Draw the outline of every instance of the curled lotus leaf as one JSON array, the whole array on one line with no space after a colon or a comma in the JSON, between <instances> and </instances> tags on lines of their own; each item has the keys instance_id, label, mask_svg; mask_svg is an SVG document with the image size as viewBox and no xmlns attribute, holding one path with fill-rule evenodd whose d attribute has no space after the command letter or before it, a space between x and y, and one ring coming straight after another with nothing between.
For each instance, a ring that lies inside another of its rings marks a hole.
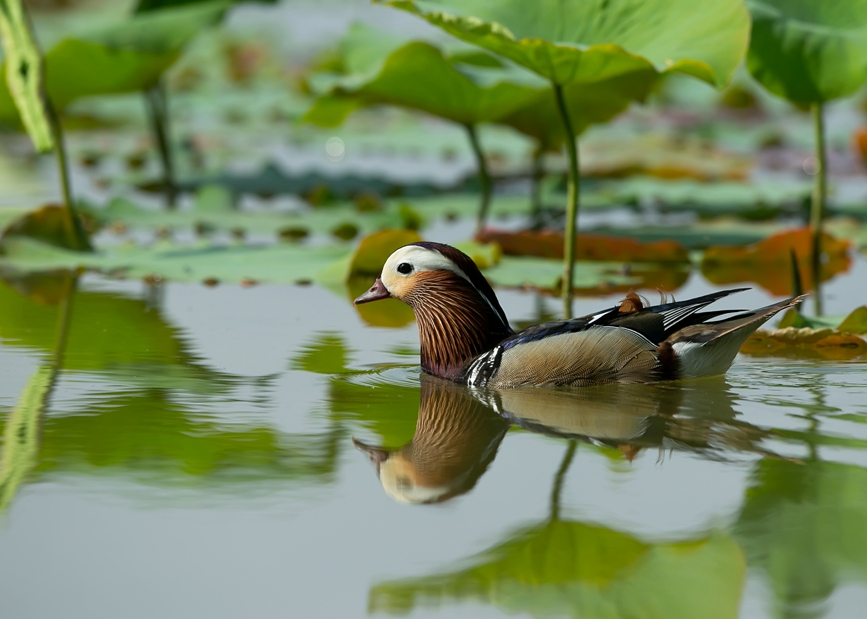
<instances>
[{"instance_id":1,"label":"curled lotus leaf","mask_svg":"<svg viewBox=\"0 0 867 619\"><path fill-rule=\"evenodd\" d=\"M803 104L821 103L853 94L867 81L867 2L860 0L747 0L752 19L751 41L747 59L747 66L752 75L769 91L792 102Z\"/></svg>"},{"instance_id":2,"label":"curled lotus leaf","mask_svg":"<svg viewBox=\"0 0 867 619\"><path fill-rule=\"evenodd\" d=\"M523 70L508 72L496 67L482 67L461 62L463 55L456 62L438 47L421 41L411 41L391 50L387 35L379 35L387 41L371 41L366 28L355 27L340 47L344 66L348 73L341 75L313 75L310 81L314 90L322 94L304 117L305 121L324 126L338 126L354 109L370 105L394 105L423 112L462 124L471 124L494 121L512 113L536 100L546 85L537 78ZM421 79L424 87L418 87Z\"/></svg>"},{"instance_id":3,"label":"curled lotus leaf","mask_svg":"<svg viewBox=\"0 0 867 619\"><path fill-rule=\"evenodd\" d=\"M138 15L117 24L64 39L45 54L45 93L59 111L75 100L83 97L141 91L154 86L162 75L179 57L182 47L208 26L219 20L229 3L225 0L212 0L191 5L174 7ZM0 79L0 121L18 123L18 114L5 81Z\"/></svg>"},{"instance_id":4,"label":"curled lotus leaf","mask_svg":"<svg viewBox=\"0 0 867 619\"><path fill-rule=\"evenodd\" d=\"M522 0L503 0L495 3L483 0L377 0L382 3L416 14L455 37L505 57L558 85L591 84L637 71L651 70L660 73L675 71L691 75L718 87L727 83L746 52L749 33L749 15L741 0L696 3L689 0L612 0L605 2L589 2L582 0L545 0L529 5Z\"/></svg>"},{"instance_id":5,"label":"curled lotus leaf","mask_svg":"<svg viewBox=\"0 0 867 619\"><path fill-rule=\"evenodd\" d=\"M867 341L857 335L829 328L787 327L774 330L760 330L754 333L741 348L741 352L758 356L778 356L818 358L844 360L858 358L867 353Z\"/></svg>"}]
</instances>

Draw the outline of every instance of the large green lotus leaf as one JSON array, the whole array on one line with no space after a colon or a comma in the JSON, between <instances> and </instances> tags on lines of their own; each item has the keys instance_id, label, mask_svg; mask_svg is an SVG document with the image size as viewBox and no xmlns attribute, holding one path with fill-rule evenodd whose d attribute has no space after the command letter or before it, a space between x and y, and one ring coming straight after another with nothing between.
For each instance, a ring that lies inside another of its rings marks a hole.
<instances>
[{"instance_id":1,"label":"large green lotus leaf","mask_svg":"<svg viewBox=\"0 0 867 619\"><path fill-rule=\"evenodd\" d=\"M144 90L155 85L163 72L175 62L183 46L206 27L217 22L228 4L222 0L214 0L189 6L167 9L137 16L108 28L63 40L45 54L45 89L54 106L61 110L76 99L89 96L132 92ZM0 121L17 123L18 115L5 82L0 83Z\"/></svg>"},{"instance_id":2,"label":"large green lotus leaf","mask_svg":"<svg viewBox=\"0 0 867 619\"><path fill-rule=\"evenodd\" d=\"M154 278L174 281L199 282L210 280L226 283L239 283L251 280L255 282L292 283L313 281L333 263L350 253L351 248L330 246L302 247L291 245L266 246L218 245L179 246L164 242L150 247L123 246L89 254L65 250L24 238L4 240L5 255L0 260L0 266L26 272L62 269L87 269L123 275L130 278Z\"/></svg>"},{"instance_id":3,"label":"large green lotus leaf","mask_svg":"<svg viewBox=\"0 0 867 619\"><path fill-rule=\"evenodd\" d=\"M504 73L499 81L483 85L457 69L437 47L423 42L411 42L394 51L385 59L380 70L372 77L365 73L351 74L337 82L320 106L318 101L304 117L306 121L325 126L336 126L343 122L346 112L351 111L349 103L344 107L335 105L334 99L348 99L366 105L384 104L400 106L421 111L462 124L494 121L515 111L538 97L540 86L533 87L506 81Z\"/></svg>"},{"instance_id":4,"label":"large green lotus leaf","mask_svg":"<svg viewBox=\"0 0 867 619\"><path fill-rule=\"evenodd\" d=\"M752 75L771 92L794 102L803 104L820 103L853 94L867 81L867 0L747 0L753 23L747 66Z\"/></svg>"},{"instance_id":5,"label":"large green lotus leaf","mask_svg":"<svg viewBox=\"0 0 867 619\"><path fill-rule=\"evenodd\" d=\"M354 22L350 27L346 35L338 44L338 53L342 66L342 75L363 74L372 75L379 71L386 58L397 49L410 42L407 38L371 27L359 22Z\"/></svg>"},{"instance_id":6,"label":"large green lotus leaf","mask_svg":"<svg viewBox=\"0 0 867 619\"><path fill-rule=\"evenodd\" d=\"M737 615L746 567L742 552L731 538L715 535L696 541L650 545L622 532L585 523L554 520L513 533L506 541L469 560L470 567L451 572L378 584L369 593L369 610L401 615L428 606L472 602L488 603L508 613L540 616L592 617L596 619L618 619L630 617L677 619L682 618L734 619Z\"/></svg>"},{"instance_id":7,"label":"large green lotus leaf","mask_svg":"<svg viewBox=\"0 0 867 619\"><path fill-rule=\"evenodd\" d=\"M418 15L456 37L501 55L560 85L576 83L590 84L637 71L652 70L659 72L677 71L689 74L717 86L727 83L745 54L749 33L749 15L741 0L718 0L714 2L696 2L690 0L542 0L529 4L523 0L492 2L485 0L376 0Z\"/></svg>"},{"instance_id":8,"label":"large green lotus leaf","mask_svg":"<svg viewBox=\"0 0 867 619\"><path fill-rule=\"evenodd\" d=\"M801 462L764 459L755 469L735 530L751 566L764 571L773 591L774 616L787 617L806 616L829 599L837 588L856 581L863 587L867 581L867 537L863 527L867 514L867 470L858 466L819 461ZM861 442L846 449L834 449L839 453L853 453L851 447L863 452L864 446ZM815 433L798 437L809 446L819 436ZM863 422L863 417L853 410L851 416Z\"/></svg>"}]
</instances>

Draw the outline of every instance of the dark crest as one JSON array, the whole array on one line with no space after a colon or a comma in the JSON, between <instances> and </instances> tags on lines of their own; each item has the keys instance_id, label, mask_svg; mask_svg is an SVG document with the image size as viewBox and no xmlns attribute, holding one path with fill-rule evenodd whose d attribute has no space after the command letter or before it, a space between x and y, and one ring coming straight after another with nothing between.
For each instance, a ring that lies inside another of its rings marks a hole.
<instances>
[{"instance_id":1,"label":"dark crest","mask_svg":"<svg viewBox=\"0 0 867 619\"><path fill-rule=\"evenodd\" d=\"M433 242L420 242L412 244L427 249L437 251L451 261L466 274L475 289L487 300L497 313L505 326L509 325L508 320L492 288L472 259L461 251L449 245Z\"/></svg>"}]
</instances>

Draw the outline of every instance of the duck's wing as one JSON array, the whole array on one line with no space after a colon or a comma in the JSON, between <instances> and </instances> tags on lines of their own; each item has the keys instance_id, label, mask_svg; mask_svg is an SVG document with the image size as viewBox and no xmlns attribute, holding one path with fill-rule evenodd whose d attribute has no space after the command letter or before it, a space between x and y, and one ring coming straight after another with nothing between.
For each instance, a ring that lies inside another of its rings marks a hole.
<instances>
[{"instance_id":1,"label":"duck's wing","mask_svg":"<svg viewBox=\"0 0 867 619\"><path fill-rule=\"evenodd\" d=\"M574 324L557 331L549 331L544 337L536 338L529 336L512 338L479 357L469 366L466 376L467 383L473 387L508 388L522 386L543 386L588 385L619 381L628 383L647 382L657 378L658 370L657 345L632 329L609 326L585 326L581 328Z\"/></svg>"},{"instance_id":2,"label":"duck's wing","mask_svg":"<svg viewBox=\"0 0 867 619\"><path fill-rule=\"evenodd\" d=\"M717 292L688 300L653 306L633 311L623 311L623 304L592 314L578 318L541 323L527 328L503 340L500 345L505 350L524 344L543 340L550 337L583 331L591 327L608 326L621 327L633 330L655 343L660 343L677 330L689 325L702 323L725 314L741 312L745 310L728 310L696 313L701 309L722 298L749 289L741 288Z\"/></svg>"},{"instance_id":3,"label":"duck's wing","mask_svg":"<svg viewBox=\"0 0 867 619\"><path fill-rule=\"evenodd\" d=\"M659 359L659 345L680 330L738 310L703 312L698 311L719 299L746 289L730 289L683 301L642 308L640 302L620 305L581 318L543 323L528 328L507 338L492 350L476 358L468 367L465 377L470 386L510 387L532 385L583 385L613 382L646 382L675 376L674 371L666 371Z\"/></svg>"},{"instance_id":4,"label":"duck's wing","mask_svg":"<svg viewBox=\"0 0 867 619\"><path fill-rule=\"evenodd\" d=\"M727 310L707 312L698 311L724 297L749 289L747 288L725 290L678 302L673 302L625 312L622 305L589 317L589 325L606 325L622 327L637 331L655 343L661 343L674 333L688 326L703 323L726 314L741 312L745 310Z\"/></svg>"}]
</instances>

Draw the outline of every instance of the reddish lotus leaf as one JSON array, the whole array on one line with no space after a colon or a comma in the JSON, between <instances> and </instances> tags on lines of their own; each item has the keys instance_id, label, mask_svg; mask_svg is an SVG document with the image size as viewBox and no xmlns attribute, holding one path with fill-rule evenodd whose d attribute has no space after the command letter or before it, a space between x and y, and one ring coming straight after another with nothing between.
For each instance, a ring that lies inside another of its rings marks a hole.
<instances>
[{"instance_id":1,"label":"reddish lotus leaf","mask_svg":"<svg viewBox=\"0 0 867 619\"><path fill-rule=\"evenodd\" d=\"M579 234L576 242L577 260L623 262L689 263L689 252L678 242L669 240L647 243L628 238L589 234ZM558 231L532 231L510 232L491 230L484 230L477 238L481 243L494 242L499 243L505 255L532 256L562 260L564 235Z\"/></svg>"},{"instance_id":2,"label":"reddish lotus leaf","mask_svg":"<svg viewBox=\"0 0 867 619\"><path fill-rule=\"evenodd\" d=\"M79 251L91 250L86 238L80 240L78 234L74 228L75 224L64 207L56 204L48 204L28 213L9 224L0 237L0 244L6 237L20 236L29 237L54 246ZM82 230L91 230L95 228L94 222L81 218L80 223Z\"/></svg>"},{"instance_id":3,"label":"reddish lotus leaf","mask_svg":"<svg viewBox=\"0 0 867 619\"><path fill-rule=\"evenodd\" d=\"M853 139L852 143L856 156L860 158L863 163L867 166L867 126L861 126L853 132Z\"/></svg>"},{"instance_id":4,"label":"reddish lotus leaf","mask_svg":"<svg viewBox=\"0 0 867 619\"><path fill-rule=\"evenodd\" d=\"M793 295L793 278L791 263L791 252L795 253L803 287L807 291L812 290L814 286L810 263L811 239L809 228L801 228L778 233L750 246L709 247L704 254L701 267L702 273L710 282L722 285L753 281L775 295ZM848 240L837 239L827 234L822 235L822 249L827 258L821 265L820 279L824 281L849 269L851 260L848 254L851 244Z\"/></svg>"},{"instance_id":5,"label":"reddish lotus leaf","mask_svg":"<svg viewBox=\"0 0 867 619\"><path fill-rule=\"evenodd\" d=\"M857 358L867 353L867 341L856 335L845 333L832 329L818 329L788 327L771 331L761 330L754 333L741 348L742 353L760 356L784 356L822 358L840 360Z\"/></svg>"}]
</instances>

